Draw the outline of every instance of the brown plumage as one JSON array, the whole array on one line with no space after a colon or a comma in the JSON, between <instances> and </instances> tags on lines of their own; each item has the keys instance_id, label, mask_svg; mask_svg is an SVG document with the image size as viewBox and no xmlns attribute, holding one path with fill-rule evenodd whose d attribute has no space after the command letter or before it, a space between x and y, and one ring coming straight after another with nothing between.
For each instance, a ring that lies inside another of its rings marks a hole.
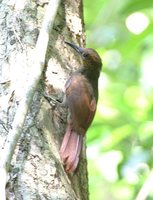
<instances>
[{"instance_id":1,"label":"brown plumage","mask_svg":"<svg viewBox=\"0 0 153 200\"><path fill-rule=\"evenodd\" d=\"M83 141L83 137L93 120L96 110L97 103L98 97L98 80L102 64L101 60L99 56L95 50L87 48L83 48L79 47L74 44L68 42L64 42L77 51L81 55L83 62L83 66L79 68L76 72L74 72L68 80L65 85L65 95L66 103L68 107L70 115L69 116L67 127L60 150L60 155L63 162L65 166L65 170L68 172L74 172L78 165L79 160L79 156L81 151Z\"/></svg>"}]
</instances>

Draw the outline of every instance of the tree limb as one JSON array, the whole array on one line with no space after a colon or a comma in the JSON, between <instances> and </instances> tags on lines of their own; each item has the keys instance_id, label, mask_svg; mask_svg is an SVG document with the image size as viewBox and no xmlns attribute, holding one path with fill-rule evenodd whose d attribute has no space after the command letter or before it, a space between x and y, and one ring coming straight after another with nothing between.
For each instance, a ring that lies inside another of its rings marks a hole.
<instances>
[{"instance_id":1,"label":"tree limb","mask_svg":"<svg viewBox=\"0 0 153 200\"><path fill-rule=\"evenodd\" d=\"M147 199L147 198L149 194L153 189L153 183L152 185L153 181L153 170L152 170L149 175L142 187L139 192L135 200L143 200Z\"/></svg>"},{"instance_id":2,"label":"tree limb","mask_svg":"<svg viewBox=\"0 0 153 200\"><path fill-rule=\"evenodd\" d=\"M37 42L35 50L35 55L33 59L33 64L38 67L37 68L37 69L33 75L33 78L28 88L19 105L15 115L14 120L12 124L12 128L10 129L4 146L0 153L0 175L1 179L0 184L0 188L1 200L5 200L6 199L5 188L7 180L7 173L9 169L10 163L16 146L21 134L25 120L27 114L30 107L31 103L42 73L44 67L45 61L45 57L47 49L47 47L49 39L49 34L52 29L54 21L58 8L60 4L60 0L50 0L45 14L42 26Z\"/></svg>"}]
</instances>

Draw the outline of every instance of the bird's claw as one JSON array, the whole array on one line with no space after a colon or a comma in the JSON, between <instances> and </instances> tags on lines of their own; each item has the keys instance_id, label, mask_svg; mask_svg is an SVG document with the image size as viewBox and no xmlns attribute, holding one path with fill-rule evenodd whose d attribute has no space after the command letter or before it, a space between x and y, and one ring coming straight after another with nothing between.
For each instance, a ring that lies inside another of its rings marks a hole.
<instances>
[{"instance_id":1,"label":"bird's claw","mask_svg":"<svg viewBox=\"0 0 153 200\"><path fill-rule=\"evenodd\" d=\"M45 92L43 95L45 98L45 100L46 98L48 102L54 107L58 104L56 103L60 103L59 102L54 96L46 94Z\"/></svg>"}]
</instances>

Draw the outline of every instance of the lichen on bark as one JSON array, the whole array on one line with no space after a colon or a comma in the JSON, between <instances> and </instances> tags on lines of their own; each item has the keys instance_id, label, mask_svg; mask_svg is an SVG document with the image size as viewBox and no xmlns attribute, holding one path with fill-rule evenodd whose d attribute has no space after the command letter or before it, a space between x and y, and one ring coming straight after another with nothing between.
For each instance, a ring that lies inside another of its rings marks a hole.
<instances>
[{"instance_id":1,"label":"lichen on bark","mask_svg":"<svg viewBox=\"0 0 153 200\"><path fill-rule=\"evenodd\" d=\"M63 200L70 199L88 200L88 190L85 148L84 146L79 168L74 175L68 175L64 172L58 151L64 132L66 125L67 109L58 106L50 105L48 101L43 97L44 92L48 92L56 98L60 98L64 89L64 85L66 80L74 69L78 67L80 62L76 56L64 45L64 40L78 42L82 47L84 44L84 32L82 14L82 4L81 0L74 1L72 5L72 0L66 0L61 2L50 37L46 57L46 66L43 75L33 99L32 105L26 119L21 137L15 150L11 164L10 175L6 190L8 199L21 199L25 200L34 199L59 199ZM32 66L30 61L39 33L44 13L47 7L48 1L43 0L35 1L24 0L20 1L10 1L4 0L1 2L0 15L0 26L2 31L0 33L0 124L0 148L5 142L8 131L11 127L12 122L21 99L30 81L30 75L37 70L37 66Z\"/></svg>"}]
</instances>

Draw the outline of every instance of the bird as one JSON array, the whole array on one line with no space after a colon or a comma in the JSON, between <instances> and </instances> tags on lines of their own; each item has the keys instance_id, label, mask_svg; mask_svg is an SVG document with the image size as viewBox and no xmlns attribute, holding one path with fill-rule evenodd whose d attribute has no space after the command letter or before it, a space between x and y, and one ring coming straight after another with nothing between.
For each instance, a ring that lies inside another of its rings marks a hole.
<instances>
[{"instance_id":1,"label":"bird","mask_svg":"<svg viewBox=\"0 0 153 200\"><path fill-rule=\"evenodd\" d=\"M68 108L68 117L66 130L63 139L60 149L60 156L64 166L66 172L71 173L75 172L79 163L79 159L81 151L83 144L83 138L92 122L96 112L98 97L98 78L99 78L102 66L102 61L100 57L97 52L93 49L89 48L84 48L76 45L76 44L64 41L65 43L77 52L81 56L82 64L77 70L73 72L66 82L65 87L64 96L65 102Z\"/></svg>"}]
</instances>

